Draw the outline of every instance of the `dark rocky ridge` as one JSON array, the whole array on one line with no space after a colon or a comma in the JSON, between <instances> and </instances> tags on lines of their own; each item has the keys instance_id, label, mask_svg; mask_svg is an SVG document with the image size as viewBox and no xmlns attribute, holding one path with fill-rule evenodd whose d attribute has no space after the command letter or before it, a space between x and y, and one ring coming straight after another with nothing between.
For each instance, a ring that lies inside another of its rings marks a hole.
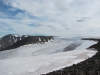
<instances>
[{"instance_id":1,"label":"dark rocky ridge","mask_svg":"<svg viewBox=\"0 0 100 75\"><path fill-rule=\"evenodd\" d=\"M100 41L100 39L98 38L83 38L80 40L91 40L96 41Z\"/></svg>"},{"instance_id":2,"label":"dark rocky ridge","mask_svg":"<svg viewBox=\"0 0 100 75\"><path fill-rule=\"evenodd\" d=\"M27 37L12 44L11 44L8 46L0 50L2 51L12 49L17 48L21 46L30 44L35 43L42 43L50 41L49 40L53 39L53 36L27 36Z\"/></svg>"},{"instance_id":3,"label":"dark rocky ridge","mask_svg":"<svg viewBox=\"0 0 100 75\"><path fill-rule=\"evenodd\" d=\"M98 43L93 45L88 48L89 49L90 48L94 48L98 50L98 51L93 57L89 58L84 61L77 64L73 64L72 66L63 68L63 69L51 72L47 74L41 74L44 75L100 75L100 43L100 39L95 39L95 41L99 41ZM89 39L88 37L86 40L88 39L89 41ZM90 40L94 40L92 39L90 39Z\"/></svg>"},{"instance_id":4,"label":"dark rocky ridge","mask_svg":"<svg viewBox=\"0 0 100 75\"><path fill-rule=\"evenodd\" d=\"M0 41L1 49L0 50L5 48L12 45L17 42L27 37L28 36L22 35L22 36L11 34L7 34L9 35L6 35L0 39Z\"/></svg>"}]
</instances>

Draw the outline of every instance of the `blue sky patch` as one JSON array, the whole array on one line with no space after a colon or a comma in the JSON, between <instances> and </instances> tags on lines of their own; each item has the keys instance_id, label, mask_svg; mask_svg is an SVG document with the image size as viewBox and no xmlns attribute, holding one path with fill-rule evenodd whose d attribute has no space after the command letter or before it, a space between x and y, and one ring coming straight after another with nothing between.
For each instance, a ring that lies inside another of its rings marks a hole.
<instances>
[{"instance_id":1,"label":"blue sky patch","mask_svg":"<svg viewBox=\"0 0 100 75\"><path fill-rule=\"evenodd\" d=\"M63 36L67 35L74 36L73 34L77 35L80 34L84 36L85 35L89 36L90 35L94 35L94 34L89 31L89 30L93 31L94 29L95 34L97 32L95 35L98 35L98 33L99 32L95 31L98 28L100 28L100 9L99 11L100 5L100 0L65 0L0 0L0 32L2 32L0 35L1 37L3 33L13 33L13 32L17 34L24 34L41 35L43 34L48 35ZM84 29L80 29L83 28L84 26Z\"/></svg>"},{"instance_id":2,"label":"blue sky patch","mask_svg":"<svg viewBox=\"0 0 100 75\"><path fill-rule=\"evenodd\" d=\"M13 7L6 5L2 2L0 0L0 12L4 13L5 14L9 15L7 18L11 19L15 17L13 16L17 16L15 15L18 14L20 11L20 13L24 13L25 11L18 9L15 10L17 11L8 10Z\"/></svg>"}]
</instances>

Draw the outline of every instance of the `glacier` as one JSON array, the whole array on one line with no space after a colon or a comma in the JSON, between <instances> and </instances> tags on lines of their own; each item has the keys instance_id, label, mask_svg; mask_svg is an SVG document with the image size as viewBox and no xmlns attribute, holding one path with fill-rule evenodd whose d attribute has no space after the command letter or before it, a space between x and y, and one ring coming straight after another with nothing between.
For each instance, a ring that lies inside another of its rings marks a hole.
<instances>
[{"instance_id":1,"label":"glacier","mask_svg":"<svg viewBox=\"0 0 100 75\"><path fill-rule=\"evenodd\" d=\"M42 44L39 43L35 44L31 44L22 46L18 48L9 50L3 51L0 52L0 75L36 75L45 74L49 72L61 69L65 67L70 66L74 64L76 64L85 60L91 57L97 53L97 51L92 49L93 50L89 50L85 49L92 45L98 43L95 41L90 41L86 40L82 41L78 40L79 41L72 41L64 40L57 38L55 40L51 40L48 42L46 42ZM70 51L67 51L63 52L66 47L73 43L73 42L79 42L83 43L75 49Z\"/></svg>"}]
</instances>

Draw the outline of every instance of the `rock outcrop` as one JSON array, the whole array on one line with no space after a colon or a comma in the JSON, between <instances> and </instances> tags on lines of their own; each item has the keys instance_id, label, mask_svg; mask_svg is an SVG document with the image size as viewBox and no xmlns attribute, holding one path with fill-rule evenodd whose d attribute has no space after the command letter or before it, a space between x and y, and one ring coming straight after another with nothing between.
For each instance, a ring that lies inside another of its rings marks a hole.
<instances>
[{"instance_id":1,"label":"rock outcrop","mask_svg":"<svg viewBox=\"0 0 100 75\"><path fill-rule=\"evenodd\" d=\"M27 37L28 36L22 35L23 36L18 35L11 34L7 35L1 38L0 41L0 47L1 45L0 50L1 50L7 47L12 45L17 42Z\"/></svg>"},{"instance_id":2,"label":"rock outcrop","mask_svg":"<svg viewBox=\"0 0 100 75\"><path fill-rule=\"evenodd\" d=\"M53 36L27 36L23 35L22 37L18 37L17 35L17 37L14 35L7 35L3 37L0 41L1 47L1 51L12 49L25 45L37 43L42 43L50 41L48 40L53 40Z\"/></svg>"}]
</instances>

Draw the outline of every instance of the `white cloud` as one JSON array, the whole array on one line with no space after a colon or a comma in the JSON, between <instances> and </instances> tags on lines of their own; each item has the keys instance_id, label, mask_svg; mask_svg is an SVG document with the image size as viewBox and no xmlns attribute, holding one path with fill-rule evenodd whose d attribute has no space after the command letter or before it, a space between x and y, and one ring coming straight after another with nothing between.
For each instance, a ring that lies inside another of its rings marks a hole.
<instances>
[{"instance_id":1,"label":"white cloud","mask_svg":"<svg viewBox=\"0 0 100 75\"><path fill-rule=\"evenodd\" d=\"M48 35L48 34L53 35L67 35L71 36L75 35L79 35L79 34L84 36L93 35L89 30L90 29L94 31L98 35L99 35L97 31L95 31L100 25L99 19L100 19L99 15L100 11L100 0L67 0L27 0L4 0L3 2L7 5L9 6L9 4L12 8L17 9L23 10L26 12L24 13L18 13L15 17L19 19L11 19L13 20L6 19L5 22L9 24L16 32L24 34L32 34L36 33ZM40 26L37 27L29 27L28 25L33 23ZM38 18L30 18L30 16L34 16ZM78 22L78 21L82 21L83 22ZM1 21L3 21L2 18Z\"/></svg>"}]
</instances>

